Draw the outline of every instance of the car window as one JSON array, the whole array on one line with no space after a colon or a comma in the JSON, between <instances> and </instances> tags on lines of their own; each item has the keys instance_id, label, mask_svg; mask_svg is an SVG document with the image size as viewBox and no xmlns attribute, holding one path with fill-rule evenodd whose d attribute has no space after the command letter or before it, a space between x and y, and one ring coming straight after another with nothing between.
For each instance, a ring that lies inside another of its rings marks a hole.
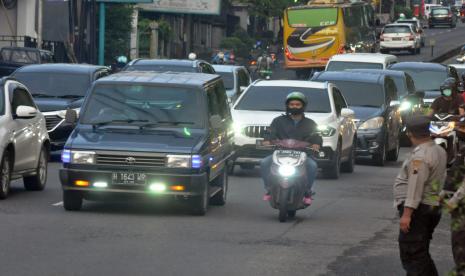
<instances>
[{"instance_id":1,"label":"car window","mask_svg":"<svg viewBox=\"0 0 465 276\"><path fill-rule=\"evenodd\" d=\"M100 70L102 71L99 71L96 73L95 80L105 77L109 75L109 71L105 70Z\"/></svg>"},{"instance_id":2,"label":"car window","mask_svg":"<svg viewBox=\"0 0 465 276\"><path fill-rule=\"evenodd\" d=\"M228 118L230 114L229 111L228 103L225 88L222 81L218 81L215 86L215 91L218 109L219 115L224 119Z\"/></svg>"},{"instance_id":3,"label":"car window","mask_svg":"<svg viewBox=\"0 0 465 276\"><path fill-rule=\"evenodd\" d=\"M91 77L86 73L76 73L44 72L23 72L19 71L14 74L14 77L22 83L26 85L29 90L33 94L46 94L51 96L60 97L70 95L85 96L91 84Z\"/></svg>"},{"instance_id":4,"label":"car window","mask_svg":"<svg viewBox=\"0 0 465 276\"><path fill-rule=\"evenodd\" d=\"M337 88L333 88L333 96L336 110L338 117L341 113L342 108L346 108L347 106L347 105L341 93Z\"/></svg>"},{"instance_id":5,"label":"car window","mask_svg":"<svg viewBox=\"0 0 465 276\"><path fill-rule=\"evenodd\" d=\"M215 70L210 65L205 63L201 63L200 66L202 73L211 74L215 74Z\"/></svg>"},{"instance_id":6,"label":"car window","mask_svg":"<svg viewBox=\"0 0 465 276\"><path fill-rule=\"evenodd\" d=\"M386 96L391 100L397 100L398 98L397 91L398 91L397 87L395 83L391 78L387 77L386 76L385 82Z\"/></svg>"},{"instance_id":7,"label":"car window","mask_svg":"<svg viewBox=\"0 0 465 276\"><path fill-rule=\"evenodd\" d=\"M142 65L134 64L135 65L128 66L123 70L128 71L146 71L167 72L188 72L197 73L197 68L192 67L191 65L187 66L178 65L160 64L146 64Z\"/></svg>"},{"instance_id":8,"label":"car window","mask_svg":"<svg viewBox=\"0 0 465 276\"><path fill-rule=\"evenodd\" d=\"M384 34L388 34L405 33L411 33L411 28L407 26L386 26L383 31Z\"/></svg>"},{"instance_id":9,"label":"car window","mask_svg":"<svg viewBox=\"0 0 465 276\"><path fill-rule=\"evenodd\" d=\"M250 79L247 72L246 73L244 69L240 69L238 72L239 82L239 86L246 87L250 84Z\"/></svg>"},{"instance_id":10,"label":"car window","mask_svg":"<svg viewBox=\"0 0 465 276\"><path fill-rule=\"evenodd\" d=\"M449 10L444 8L435 8L432 10L432 14L435 15L447 15L449 14Z\"/></svg>"},{"instance_id":11,"label":"car window","mask_svg":"<svg viewBox=\"0 0 465 276\"><path fill-rule=\"evenodd\" d=\"M330 61L326 70L327 71L343 71L347 69L383 69L383 64L381 63L365 62L358 62L338 61Z\"/></svg>"},{"instance_id":12,"label":"car window","mask_svg":"<svg viewBox=\"0 0 465 276\"><path fill-rule=\"evenodd\" d=\"M13 114L15 114L17 109L19 106L23 106L36 107L32 98L28 92L24 88L20 86L16 86L13 91L13 94L11 100L11 105Z\"/></svg>"},{"instance_id":13,"label":"car window","mask_svg":"<svg viewBox=\"0 0 465 276\"><path fill-rule=\"evenodd\" d=\"M224 83L224 85L227 90L231 90L234 89L235 84L234 79L234 74L231 72L219 72L216 74L220 75Z\"/></svg>"},{"instance_id":14,"label":"car window","mask_svg":"<svg viewBox=\"0 0 465 276\"><path fill-rule=\"evenodd\" d=\"M215 87L213 86L209 86L211 87L207 88L207 96L208 108L208 112L210 117L214 115L220 115L217 96L215 92Z\"/></svg>"},{"instance_id":15,"label":"car window","mask_svg":"<svg viewBox=\"0 0 465 276\"><path fill-rule=\"evenodd\" d=\"M362 82L350 81L328 80L337 85L340 91L346 100L348 105L351 106L376 107L380 107L385 104L385 93L382 86L376 83L366 83ZM321 79L317 81L324 81L324 79Z\"/></svg>"},{"instance_id":16,"label":"car window","mask_svg":"<svg viewBox=\"0 0 465 276\"><path fill-rule=\"evenodd\" d=\"M407 87L409 93L414 93L416 92L414 80L413 79L409 74L405 73L406 77L406 81Z\"/></svg>"}]
</instances>

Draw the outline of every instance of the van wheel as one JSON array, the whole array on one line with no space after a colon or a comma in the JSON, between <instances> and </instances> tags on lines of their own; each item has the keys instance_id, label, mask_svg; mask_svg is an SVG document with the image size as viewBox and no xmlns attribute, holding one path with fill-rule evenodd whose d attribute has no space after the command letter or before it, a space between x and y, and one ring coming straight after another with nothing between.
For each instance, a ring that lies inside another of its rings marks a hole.
<instances>
[{"instance_id":1,"label":"van wheel","mask_svg":"<svg viewBox=\"0 0 465 276\"><path fill-rule=\"evenodd\" d=\"M386 156L386 160L391 161L397 161L398 159L400 148L400 144L399 140L397 140L396 145L396 147L392 150L388 152Z\"/></svg>"},{"instance_id":2,"label":"van wheel","mask_svg":"<svg viewBox=\"0 0 465 276\"><path fill-rule=\"evenodd\" d=\"M377 166L383 166L385 165L386 157L386 142L383 142L381 146L382 146L381 152L373 155L372 160L373 164Z\"/></svg>"},{"instance_id":3,"label":"van wheel","mask_svg":"<svg viewBox=\"0 0 465 276\"><path fill-rule=\"evenodd\" d=\"M191 197L189 200L190 210L191 214L197 216L204 216L206 213L208 208L209 194L208 187L208 183L207 179L205 179L203 185L203 190L201 195Z\"/></svg>"},{"instance_id":4,"label":"van wheel","mask_svg":"<svg viewBox=\"0 0 465 276\"><path fill-rule=\"evenodd\" d=\"M0 177L0 199L6 199L8 196L10 188L11 174L11 164L9 151L5 151L2 160L1 164Z\"/></svg>"},{"instance_id":5,"label":"van wheel","mask_svg":"<svg viewBox=\"0 0 465 276\"><path fill-rule=\"evenodd\" d=\"M38 165L36 171L35 175L26 177L23 178L24 186L26 190L33 191L39 191L44 189L47 181L48 154L45 147L42 147L39 157Z\"/></svg>"},{"instance_id":6,"label":"van wheel","mask_svg":"<svg viewBox=\"0 0 465 276\"><path fill-rule=\"evenodd\" d=\"M328 167L323 169L323 174L326 178L331 179L338 179L340 175L341 159L341 145L339 141L338 148L338 149L335 153L334 159L332 165Z\"/></svg>"},{"instance_id":7,"label":"van wheel","mask_svg":"<svg viewBox=\"0 0 465 276\"><path fill-rule=\"evenodd\" d=\"M63 193L63 205L65 210L70 211L78 211L82 208L83 200L82 195L79 191L74 191L64 190Z\"/></svg>"},{"instance_id":8,"label":"van wheel","mask_svg":"<svg viewBox=\"0 0 465 276\"><path fill-rule=\"evenodd\" d=\"M347 173L352 173L354 170L355 164L355 160L356 142L356 137L352 138L354 139L353 145L351 146L350 153L349 157L347 161L341 164L341 171Z\"/></svg>"},{"instance_id":9,"label":"van wheel","mask_svg":"<svg viewBox=\"0 0 465 276\"><path fill-rule=\"evenodd\" d=\"M220 191L213 196L210 200L210 204L213 205L222 206L226 204L227 195L228 187L228 175L225 170L213 181L213 185L216 186L221 187L221 191Z\"/></svg>"}]
</instances>

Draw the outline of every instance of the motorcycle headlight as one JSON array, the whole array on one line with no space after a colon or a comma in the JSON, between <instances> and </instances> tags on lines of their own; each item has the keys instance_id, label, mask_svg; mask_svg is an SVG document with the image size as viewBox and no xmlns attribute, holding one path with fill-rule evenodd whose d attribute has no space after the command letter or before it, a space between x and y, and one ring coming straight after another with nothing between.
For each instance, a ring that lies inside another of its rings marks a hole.
<instances>
[{"instance_id":1,"label":"motorcycle headlight","mask_svg":"<svg viewBox=\"0 0 465 276\"><path fill-rule=\"evenodd\" d=\"M325 125L319 125L317 128L322 137L330 137L332 136L336 133L336 129L332 127Z\"/></svg>"},{"instance_id":2,"label":"motorcycle headlight","mask_svg":"<svg viewBox=\"0 0 465 276\"><path fill-rule=\"evenodd\" d=\"M359 129L363 130L372 129L378 129L382 127L384 122L384 118L382 117L376 117L363 122L359 127Z\"/></svg>"},{"instance_id":3,"label":"motorcycle headlight","mask_svg":"<svg viewBox=\"0 0 465 276\"><path fill-rule=\"evenodd\" d=\"M411 109L412 108L412 104L410 102L406 101L402 102L399 108L400 111L406 111Z\"/></svg>"},{"instance_id":4,"label":"motorcycle headlight","mask_svg":"<svg viewBox=\"0 0 465 276\"><path fill-rule=\"evenodd\" d=\"M295 174L296 170L295 167L287 165L283 165L279 167L278 171L281 176L285 177L289 177Z\"/></svg>"},{"instance_id":5,"label":"motorcycle headlight","mask_svg":"<svg viewBox=\"0 0 465 276\"><path fill-rule=\"evenodd\" d=\"M63 150L62 155L62 159L63 163L80 164L95 164L95 152L89 151L79 151L67 150Z\"/></svg>"},{"instance_id":6,"label":"motorcycle headlight","mask_svg":"<svg viewBox=\"0 0 465 276\"><path fill-rule=\"evenodd\" d=\"M57 116L63 119L65 118L67 110L60 110L62 111L58 111ZM76 109L72 109L76 111L78 117L79 119L80 109L81 108L74 108Z\"/></svg>"}]
</instances>

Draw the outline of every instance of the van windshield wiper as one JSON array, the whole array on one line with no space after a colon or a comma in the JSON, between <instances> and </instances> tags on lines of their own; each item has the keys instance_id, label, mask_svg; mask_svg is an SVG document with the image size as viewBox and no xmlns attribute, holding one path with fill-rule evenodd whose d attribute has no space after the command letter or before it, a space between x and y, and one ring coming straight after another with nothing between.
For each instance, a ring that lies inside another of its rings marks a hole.
<instances>
[{"instance_id":1,"label":"van windshield wiper","mask_svg":"<svg viewBox=\"0 0 465 276\"><path fill-rule=\"evenodd\" d=\"M149 121L147 120L140 120L129 119L125 120L112 120L108 121L96 122L92 123L93 128L95 128L108 125L115 124L129 124L138 122L142 122L144 123Z\"/></svg>"},{"instance_id":2,"label":"van windshield wiper","mask_svg":"<svg viewBox=\"0 0 465 276\"><path fill-rule=\"evenodd\" d=\"M192 122L176 121L158 121L156 122L149 123L141 125L140 124L140 129L152 128L156 128L160 126L161 125L192 125L196 123Z\"/></svg>"},{"instance_id":3,"label":"van windshield wiper","mask_svg":"<svg viewBox=\"0 0 465 276\"><path fill-rule=\"evenodd\" d=\"M71 95L66 95L56 96L59 98L65 98L63 99L72 98L81 98L85 96L81 95L77 95L69 94Z\"/></svg>"},{"instance_id":4,"label":"van windshield wiper","mask_svg":"<svg viewBox=\"0 0 465 276\"><path fill-rule=\"evenodd\" d=\"M30 95L34 96L32 97L36 97L51 98L56 98L56 96L51 95L43 93L34 93Z\"/></svg>"}]
</instances>

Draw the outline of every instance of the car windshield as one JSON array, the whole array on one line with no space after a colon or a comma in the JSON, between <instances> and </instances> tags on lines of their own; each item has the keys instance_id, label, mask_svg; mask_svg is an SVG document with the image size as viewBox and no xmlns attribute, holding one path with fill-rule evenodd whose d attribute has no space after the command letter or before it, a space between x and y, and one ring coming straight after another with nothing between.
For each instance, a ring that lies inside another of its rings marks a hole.
<instances>
[{"instance_id":1,"label":"car windshield","mask_svg":"<svg viewBox=\"0 0 465 276\"><path fill-rule=\"evenodd\" d=\"M301 92L306 95L309 102L306 108L306 112L321 113L331 113L331 107L327 89L306 88L298 87L264 86L251 86L247 91L235 108L237 110L271 111L285 112L285 105L284 103L287 95L292 92Z\"/></svg>"},{"instance_id":2,"label":"car windshield","mask_svg":"<svg viewBox=\"0 0 465 276\"><path fill-rule=\"evenodd\" d=\"M447 9L436 8L432 10L432 14L435 15L447 15L449 14L449 10Z\"/></svg>"},{"instance_id":3,"label":"car windshield","mask_svg":"<svg viewBox=\"0 0 465 276\"><path fill-rule=\"evenodd\" d=\"M377 107L381 107L385 102L385 94L383 88L380 84L368 83L357 82L347 81L331 81L339 88L346 100L349 106L358 106Z\"/></svg>"},{"instance_id":4,"label":"car windshield","mask_svg":"<svg viewBox=\"0 0 465 276\"><path fill-rule=\"evenodd\" d=\"M445 79L448 77L446 68L444 68L444 71L432 70L410 69L402 69L402 71L406 72L413 78L415 85L417 91L424 91L439 90L439 88ZM393 70L398 70L397 68Z\"/></svg>"},{"instance_id":5,"label":"car windshield","mask_svg":"<svg viewBox=\"0 0 465 276\"><path fill-rule=\"evenodd\" d=\"M20 63L29 64L35 64L40 62L39 56L38 52L22 49L2 49L0 53L1 53L1 59L6 62Z\"/></svg>"},{"instance_id":6,"label":"car windshield","mask_svg":"<svg viewBox=\"0 0 465 276\"><path fill-rule=\"evenodd\" d=\"M221 76L223 80L224 84L226 90L230 90L234 89L234 74L231 72L217 72L217 74Z\"/></svg>"},{"instance_id":7,"label":"car windshield","mask_svg":"<svg viewBox=\"0 0 465 276\"><path fill-rule=\"evenodd\" d=\"M197 68L190 66L171 65L159 64L155 64L139 65L135 64L137 65L131 65L124 70L129 71L148 71L167 72L197 72Z\"/></svg>"},{"instance_id":8,"label":"car windshield","mask_svg":"<svg viewBox=\"0 0 465 276\"><path fill-rule=\"evenodd\" d=\"M89 74L81 73L77 74L53 72L20 72L14 73L14 77L27 86L32 94L38 94L56 97L69 96L67 95L85 96L91 84L91 79Z\"/></svg>"},{"instance_id":9,"label":"car windshield","mask_svg":"<svg viewBox=\"0 0 465 276\"><path fill-rule=\"evenodd\" d=\"M465 72L465 67L463 67L459 68L455 67L459 76L462 76Z\"/></svg>"},{"instance_id":10,"label":"car windshield","mask_svg":"<svg viewBox=\"0 0 465 276\"><path fill-rule=\"evenodd\" d=\"M154 127L159 125L172 127L203 127L203 122L204 116L201 111L201 93L191 88L186 88L129 84L100 84L95 87L90 95L82 114L81 124L98 124L115 121L132 123L132 121L145 124L150 124Z\"/></svg>"},{"instance_id":11,"label":"car windshield","mask_svg":"<svg viewBox=\"0 0 465 276\"><path fill-rule=\"evenodd\" d=\"M386 26L383 31L384 34L404 33L411 33L411 31L409 27L407 26Z\"/></svg>"},{"instance_id":12,"label":"car windshield","mask_svg":"<svg viewBox=\"0 0 465 276\"><path fill-rule=\"evenodd\" d=\"M379 63L358 62L335 61L330 61L326 70L327 71L343 71L347 69L383 69L383 64Z\"/></svg>"}]
</instances>

